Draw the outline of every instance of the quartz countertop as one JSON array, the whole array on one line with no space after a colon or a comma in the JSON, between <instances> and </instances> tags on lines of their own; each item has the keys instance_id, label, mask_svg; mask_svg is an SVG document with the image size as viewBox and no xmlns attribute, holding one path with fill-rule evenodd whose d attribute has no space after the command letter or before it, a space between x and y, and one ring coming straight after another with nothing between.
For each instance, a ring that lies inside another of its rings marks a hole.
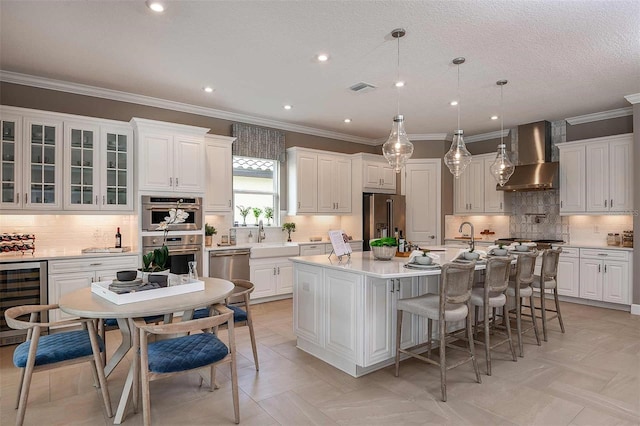
<instances>
[{"instance_id":1,"label":"quartz countertop","mask_svg":"<svg viewBox=\"0 0 640 426\"><path fill-rule=\"evenodd\" d=\"M294 246L310 245L325 244L331 244L331 241L324 241L312 242L308 241L294 242L280 242L267 241L260 243L241 243L234 245L223 246L219 246L215 245L210 247L205 247L205 251L233 250L236 249L249 249L255 247L266 247L273 246L271 247ZM363 242L363 240L352 240L351 242L359 243Z\"/></svg>"},{"instance_id":2,"label":"quartz countertop","mask_svg":"<svg viewBox=\"0 0 640 426\"><path fill-rule=\"evenodd\" d=\"M19 252L2 254L0 256L0 263L6 263L38 261L48 261L81 258L102 258L107 257L134 256L140 255L140 251L131 251L116 253L82 253L82 249L40 249L36 248L35 253L25 253L23 254Z\"/></svg>"}]
</instances>

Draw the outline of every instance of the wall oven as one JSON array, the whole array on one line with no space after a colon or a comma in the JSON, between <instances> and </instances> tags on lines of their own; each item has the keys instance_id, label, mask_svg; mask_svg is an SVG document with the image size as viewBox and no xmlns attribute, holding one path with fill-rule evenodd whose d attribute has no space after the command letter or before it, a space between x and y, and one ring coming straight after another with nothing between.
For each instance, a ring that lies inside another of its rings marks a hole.
<instances>
[{"instance_id":1,"label":"wall oven","mask_svg":"<svg viewBox=\"0 0 640 426\"><path fill-rule=\"evenodd\" d=\"M198 271L202 272L202 245L203 239L202 235L186 234L181 235L169 233L164 244L169 248L169 255L168 266L171 273L178 274L188 274L188 262L193 261L197 261ZM163 236L142 236L143 254L163 246Z\"/></svg>"},{"instance_id":2,"label":"wall oven","mask_svg":"<svg viewBox=\"0 0 640 426\"><path fill-rule=\"evenodd\" d=\"M14 330L8 327L4 315L5 311L12 306L47 304L47 262L32 261L20 262L0 263L0 346L9 345L24 342L26 338L26 330ZM41 318L42 322L48 322L46 311Z\"/></svg>"},{"instance_id":3,"label":"wall oven","mask_svg":"<svg viewBox=\"0 0 640 426\"><path fill-rule=\"evenodd\" d=\"M190 230L199 230L203 229L202 197L176 197L154 196L142 196L141 200L142 210L141 208L142 220L142 231L156 231L161 222L165 221L165 217L169 216L169 210L176 207L180 201L180 208L190 214L184 223L174 224L170 226L170 230L179 230L183 231Z\"/></svg>"}]
</instances>

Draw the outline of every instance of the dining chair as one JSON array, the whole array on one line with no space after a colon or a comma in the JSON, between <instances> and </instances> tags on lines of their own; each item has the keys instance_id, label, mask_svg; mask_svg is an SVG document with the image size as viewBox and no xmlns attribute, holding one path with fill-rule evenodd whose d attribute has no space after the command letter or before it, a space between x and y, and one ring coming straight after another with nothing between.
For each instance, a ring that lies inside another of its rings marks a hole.
<instances>
[{"instance_id":1,"label":"dining chair","mask_svg":"<svg viewBox=\"0 0 640 426\"><path fill-rule=\"evenodd\" d=\"M509 343L509 346L513 361L517 361L515 350L513 344L510 323L505 320L506 338L498 341L491 342L491 330L496 330L495 327L491 327L490 314L490 310L493 309L493 323L495 326L496 314L497 308L503 308L503 316L505 311L506 299L505 292L508 287L509 279L509 275L511 268L512 257L491 257L487 262L484 283L483 287L474 287L472 290L470 300L471 305L475 307L475 327L477 331L478 326L479 308L483 308L484 341L477 341L476 343L484 344L486 357L486 367L487 375L491 376L491 350L505 343Z\"/></svg>"},{"instance_id":2,"label":"dining chair","mask_svg":"<svg viewBox=\"0 0 640 426\"><path fill-rule=\"evenodd\" d=\"M57 303L48 305L28 305L12 307L5 311L6 322L9 327L19 330L27 330L27 339L14 350L13 359L14 365L21 369L21 376L16 407L18 411L15 425L22 425L24 421L31 380L33 373L67 365L83 362L90 362L95 384L101 390L106 413L109 418L113 416L108 388L104 372L104 365L100 354L104 349L103 342L97 334L93 320L89 319L77 319L52 322L38 322L38 318L43 312L58 309ZM82 329L45 334L49 327L78 325L82 324ZM29 314L29 321L20 318Z\"/></svg>"},{"instance_id":3,"label":"dining chair","mask_svg":"<svg viewBox=\"0 0 640 426\"><path fill-rule=\"evenodd\" d=\"M251 343L256 371L259 371L259 366L257 348L253 324L253 320L250 303L250 294L255 290L255 285L250 281L239 279L230 280L235 286L234 292L226 300L226 306L234 312L234 321L236 326L240 326L247 325L249 329ZM211 315L211 308L202 308L195 311L193 315L193 319L198 319Z\"/></svg>"},{"instance_id":4,"label":"dining chair","mask_svg":"<svg viewBox=\"0 0 640 426\"><path fill-rule=\"evenodd\" d=\"M477 382L482 383L476 361L470 312L470 302L471 292L474 280L475 261L469 262L451 262L442 266L439 294L428 294L397 300L397 309L396 351L395 364L395 376L399 377L400 355L402 353L440 367L442 401L446 402L447 398L446 389L446 371L471 361L473 365ZM428 318L428 341L405 349L400 348L402 332L402 320L404 312ZM446 347L458 350L466 350L464 348L446 343L447 334L446 322L459 321L466 319L466 326L469 357L458 361L452 365L446 366ZM431 359L432 331L432 323L435 319L439 324L439 361ZM427 346L427 357L420 354L416 350Z\"/></svg>"},{"instance_id":5,"label":"dining chair","mask_svg":"<svg viewBox=\"0 0 640 426\"><path fill-rule=\"evenodd\" d=\"M518 338L519 356L524 357L523 335L533 329L535 334L537 345L541 345L540 341L534 304L532 284L534 280L534 274L536 259L538 256L538 251L520 253L517 255L516 270L515 275L510 278L509 285L506 292L508 298L513 299L515 307L511 308L512 303L508 300L509 311L507 317L507 321L509 321L509 315L513 312L516 319L516 330ZM523 329L522 318L524 316L530 317L532 322L530 327ZM523 307L530 307L530 314L526 315L523 312ZM523 305L523 299L529 299L529 305Z\"/></svg>"},{"instance_id":6,"label":"dining chair","mask_svg":"<svg viewBox=\"0 0 640 426\"><path fill-rule=\"evenodd\" d=\"M236 424L240 422L236 359L236 353L233 316L235 312L221 304L212 306L215 315L193 320L168 324L149 325L142 319L134 319L135 333L139 338L134 340L134 354L137 354L134 363L134 409L136 409L141 387L142 394L143 424L149 426L151 423L149 382L158 379L210 366L210 392L217 388L215 377L215 369L218 365L230 363L231 369L232 394ZM188 333L203 330L213 330L226 322L229 342L227 347L213 332L203 332L149 342L149 336L167 335L179 333Z\"/></svg>"},{"instance_id":7,"label":"dining chair","mask_svg":"<svg viewBox=\"0 0 640 426\"><path fill-rule=\"evenodd\" d=\"M543 334L543 340L547 342L547 323L552 320L557 318L562 332L565 333L565 330L561 314L558 294L557 279L558 266L560 253L562 252L562 246L555 249L548 249L543 251L542 260L541 274L534 276L532 286L540 290L539 295ZM555 305L555 310L546 308L546 290L551 290L553 294ZM551 312L555 314L547 319L547 312Z\"/></svg>"}]
</instances>

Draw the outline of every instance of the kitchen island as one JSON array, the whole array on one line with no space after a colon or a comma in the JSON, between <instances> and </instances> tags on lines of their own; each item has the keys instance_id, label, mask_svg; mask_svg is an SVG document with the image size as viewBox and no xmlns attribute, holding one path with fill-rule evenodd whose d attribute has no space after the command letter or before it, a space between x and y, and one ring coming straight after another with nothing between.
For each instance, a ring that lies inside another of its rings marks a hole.
<instances>
[{"instance_id":1,"label":"kitchen island","mask_svg":"<svg viewBox=\"0 0 640 426\"><path fill-rule=\"evenodd\" d=\"M341 262L333 255L330 259L325 255L290 258L294 266L294 331L297 337L297 347L310 354L353 376L358 377L392 364L395 356L396 300L426 293L437 293L440 275L440 268L422 269L405 268L408 258L394 258L388 261L375 260L371 252L352 253L350 260L345 256ZM427 319L404 313L401 346L408 347L427 341ZM432 254L438 256L434 261L440 265L454 259L460 253L460 248L432 247ZM450 324L451 329L464 327L463 321L459 324ZM484 269L486 265L479 263L476 270Z\"/></svg>"}]
</instances>

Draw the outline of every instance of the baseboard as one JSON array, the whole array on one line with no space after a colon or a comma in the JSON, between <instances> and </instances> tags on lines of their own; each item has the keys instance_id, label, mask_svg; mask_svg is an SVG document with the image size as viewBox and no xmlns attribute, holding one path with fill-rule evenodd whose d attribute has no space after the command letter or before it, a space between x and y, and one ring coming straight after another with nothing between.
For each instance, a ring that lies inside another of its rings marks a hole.
<instances>
[{"instance_id":1,"label":"baseboard","mask_svg":"<svg viewBox=\"0 0 640 426\"><path fill-rule=\"evenodd\" d=\"M634 315L640 315L640 304L632 304L630 313Z\"/></svg>"}]
</instances>

